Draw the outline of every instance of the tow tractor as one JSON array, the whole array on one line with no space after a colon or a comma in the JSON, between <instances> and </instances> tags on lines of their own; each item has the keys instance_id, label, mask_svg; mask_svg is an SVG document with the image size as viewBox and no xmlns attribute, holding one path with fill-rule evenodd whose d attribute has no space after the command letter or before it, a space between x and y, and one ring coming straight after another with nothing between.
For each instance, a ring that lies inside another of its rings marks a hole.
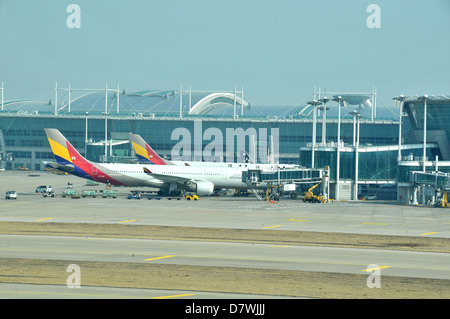
<instances>
[{"instance_id":1,"label":"tow tractor","mask_svg":"<svg viewBox=\"0 0 450 319\"><path fill-rule=\"evenodd\" d=\"M52 190L47 190L43 192L42 196L45 197L55 197L54 191L51 189Z\"/></svg>"},{"instance_id":2,"label":"tow tractor","mask_svg":"<svg viewBox=\"0 0 450 319\"><path fill-rule=\"evenodd\" d=\"M199 200L199 197L195 194L192 193L186 196L187 201L188 200Z\"/></svg>"},{"instance_id":3,"label":"tow tractor","mask_svg":"<svg viewBox=\"0 0 450 319\"><path fill-rule=\"evenodd\" d=\"M142 198L142 194L141 196L140 191L133 190L128 194L127 199L140 199Z\"/></svg>"}]
</instances>

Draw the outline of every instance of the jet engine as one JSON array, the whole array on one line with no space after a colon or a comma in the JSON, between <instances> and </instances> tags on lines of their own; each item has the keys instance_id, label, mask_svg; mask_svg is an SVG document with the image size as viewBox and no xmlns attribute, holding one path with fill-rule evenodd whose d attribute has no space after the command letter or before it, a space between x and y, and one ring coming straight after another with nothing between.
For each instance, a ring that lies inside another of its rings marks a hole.
<instances>
[{"instance_id":1,"label":"jet engine","mask_svg":"<svg viewBox=\"0 0 450 319\"><path fill-rule=\"evenodd\" d=\"M214 189L214 184L210 182L193 182L193 183L189 185L188 190L194 192L195 192L199 195L210 195L213 193Z\"/></svg>"}]
</instances>

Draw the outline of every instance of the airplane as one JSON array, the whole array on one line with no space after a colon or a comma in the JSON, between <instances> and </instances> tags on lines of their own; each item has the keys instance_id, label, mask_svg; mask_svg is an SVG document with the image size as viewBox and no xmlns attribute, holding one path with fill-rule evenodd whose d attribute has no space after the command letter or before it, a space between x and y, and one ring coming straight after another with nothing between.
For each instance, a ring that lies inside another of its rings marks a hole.
<instances>
[{"instance_id":1,"label":"airplane","mask_svg":"<svg viewBox=\"0 0 450 319\"><path fill-rule=\"evenodd\" d=\"M56 163L48 163L49 166L83 178L103 183L120 186L145 186L159 188L162 194L168 194L181 190L185 190L191 192L195 192L199 195L208 195L212 194L215 188L238 189L247 189L248 185L242 181L242 175L248 168L242 167L238 168L232 167L219 167L164 165L132 164L108 163L97 163L85 159L57 129L45 128L45 132L54 155ZM261 189L268 186L260 184Z\"/></svg>"},{"instance_id":2,"label":"airplane","mask_svg":"<svg viewBox=\"0 0 450 319\"><path fill-rule=\"evenodd\" d=\"M262 169L275 170L278 168L295 168L299 165L289 164L266 164L244 163L215 162L191 161L171 161L161 158L148 144L140 135L136 134L130 134L130 140L133 147L136 155L138 159L138 163L142 163L158 165L170 165L191 166L214 167L242 167L250 169Z\"/></svg>"}]
</instances>

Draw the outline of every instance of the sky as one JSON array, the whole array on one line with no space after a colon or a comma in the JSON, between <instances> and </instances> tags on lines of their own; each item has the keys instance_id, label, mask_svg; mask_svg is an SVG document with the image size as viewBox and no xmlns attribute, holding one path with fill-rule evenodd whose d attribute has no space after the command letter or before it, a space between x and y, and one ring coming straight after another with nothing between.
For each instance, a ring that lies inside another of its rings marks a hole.
<instances>
[{"instance_id":1,"label":"sky","mask_svg":"<svg viewBox=\"0 0 450 319\"><path fill-rule=\"evenodd\" d=\"M60 87L89 88L120 87L130 92L149 89L168 90L191 87L195 90L229 91L244 88L245 96L253 105L299 105L311 98L315 87L332 92L370 92L374 86L382 103L393 104L392 97L399 95L450 95L450 0L318 0L314 1L292 0L269 1L265 0L132 0L128 1L86 0L0 0L0 79L5 85L5 100L24 99L46 99L53 96L55 83ZM67 11L69 4L78 4L78 15L74 18L74 11ZM377 5L379 10L367 12L371 4ZM79 27L70 28L67 21L79 23ZM371 28L376 21L378 28Z\"/></svg>"}]
</instances>

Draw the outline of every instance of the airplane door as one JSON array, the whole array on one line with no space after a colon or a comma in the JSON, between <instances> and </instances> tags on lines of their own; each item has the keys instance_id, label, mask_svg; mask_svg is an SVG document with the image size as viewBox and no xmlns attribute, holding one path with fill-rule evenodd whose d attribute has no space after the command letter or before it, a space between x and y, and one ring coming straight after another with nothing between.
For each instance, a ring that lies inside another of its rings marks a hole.
<instances>
[{"instance_id":1,"label":"airplane door","mask_svg":"<svg viewBox=\"0 0 450 319\"><path fill-rule=\"evenodd\" d=\"M92 165L91 168L91 173L95 176L99 175L98 174L98 169L94 166L96 165Z\"/></svg>"}]
</instances>

